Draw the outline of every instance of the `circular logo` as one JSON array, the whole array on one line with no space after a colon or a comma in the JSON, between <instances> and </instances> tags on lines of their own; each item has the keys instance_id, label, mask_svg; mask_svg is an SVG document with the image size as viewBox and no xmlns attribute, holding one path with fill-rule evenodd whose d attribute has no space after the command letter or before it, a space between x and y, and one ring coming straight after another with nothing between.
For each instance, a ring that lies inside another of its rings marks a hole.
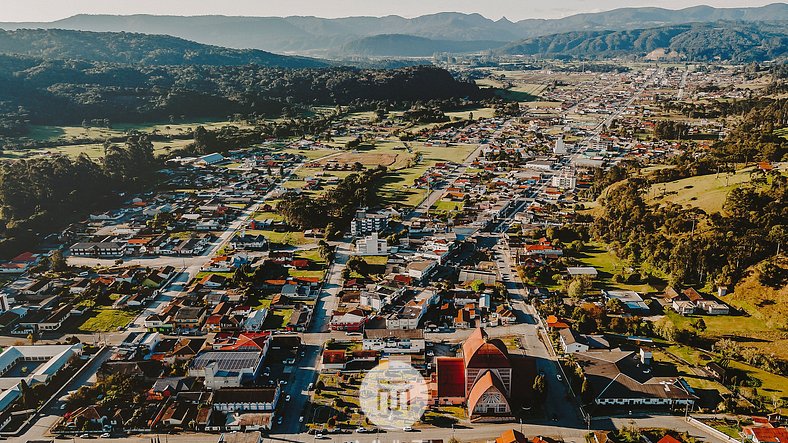
<instances>
[{"instance_id":1,"label":"circular logo","mask_svg":"<svg viewBox=\"0 0 788 443\"><path fill-rule=\"evenodd\" d=\"M389 361L380 364L365 375L359 391L359 402L362 410L369 421L382 428L393 430L411 426L419 421L427 407L429 395L426 381L417 370L407 363L395 361Z\"/></svg>"}]
</instances>

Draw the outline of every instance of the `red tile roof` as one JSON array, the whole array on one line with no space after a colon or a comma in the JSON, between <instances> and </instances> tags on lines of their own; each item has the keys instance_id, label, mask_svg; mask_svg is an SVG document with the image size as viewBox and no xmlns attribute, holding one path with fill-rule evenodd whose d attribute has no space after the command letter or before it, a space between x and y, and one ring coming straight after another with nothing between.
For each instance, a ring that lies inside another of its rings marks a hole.
<instances>
[{"instance_id":1,"label":"red tile roof","mask_svg":"<svg viewBox=\"0 0 788 443\"><path fill-rule=\"evenodd\" d=\"M784 443L788 442L788 429L781 427L776 428L760 427L748 427L744 429L745 434L754 436L757 441L761 443L769 442L772 443Z\"/></svg>"},{"instance_id":2,"label":"red tile roof","mask_svg":"<svg viewBox=\"0 0 788 443\"><path fill-rule=\"evenodd\" d=\"M466 367L487 368L493 368L510 367L508 352L502 341L498 339L489 340L483 329L477 328L465 342L462 347L463 351L463 355Z\"/></svg>"},{"instance_id":3,"label":"red tile roof","mask_svg":"<svg viewBox=\"0 0 788 443\"><path fill-rule=\"evenodd\" d=\"M345 363L346 361L346 352L343 350L324 350L322 360L324 364Z\"/></svg>"},{"instance_id":4,"label":"red tile roof","mask_svg":"<svg viewBox=\"0 0 788 443\"><path fill-rule=\"evenodd\" d=\"M666 435L660 439L657 443L681 443L680 441L670 435Z\"/></svg>"},{"instance_id":5,"label":"red tile roof","mask_svg":"<svg viewBox=\"0 0 788 443\"><path fill-rule=\"evenodd\" d=\"M528 441L526 437L521 432L511 429L503 432L500 437L496 438L495 443L527 443Z\"/></svg>"}]
</instances>

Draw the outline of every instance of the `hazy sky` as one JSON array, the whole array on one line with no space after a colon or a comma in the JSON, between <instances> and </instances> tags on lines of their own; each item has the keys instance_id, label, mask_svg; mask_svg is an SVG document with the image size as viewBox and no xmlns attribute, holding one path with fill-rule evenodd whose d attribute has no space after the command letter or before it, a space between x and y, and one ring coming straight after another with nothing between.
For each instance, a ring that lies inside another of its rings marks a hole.
<instances>
[{"instance_id":1,"label":"hazy sky","mask_svg":"<svg viewBox=\"0 0 788 443\"><path fill-rule=\"evenodd\" d=\"M595 12L629 6L654 6L677 9L700 4L723 7L760 6L775 2L775 0L546 0L232 0L228 1L214 0L0 0L0 21L50 21L81 13L132 14L139 13L177 15L204 15L208 14L264 16L311 15L325 17L339 17L361 15L379 16L393 14L409 17L444 11L475 12L494 19L504 16L512 20L528 18L555 18L582 12Z\"/></svg>"}]
</instances>

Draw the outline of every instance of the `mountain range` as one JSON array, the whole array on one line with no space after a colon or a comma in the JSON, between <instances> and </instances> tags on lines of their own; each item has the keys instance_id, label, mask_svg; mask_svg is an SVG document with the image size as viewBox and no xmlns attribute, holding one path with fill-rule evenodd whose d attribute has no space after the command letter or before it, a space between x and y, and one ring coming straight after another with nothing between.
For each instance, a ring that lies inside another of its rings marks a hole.
<instances>
[{"instance_id":1,"label":"mountain range","mask_svg":"<svg viewBox=\"0 0 788 443\"><path fill-rule=\"evenodd\" d=\"M22 29L13 31L0 30L0 53L50 60L55 59L76 59L98 62L150 65L210 65L214 66L237 65L256 65L269 67L303 68L328 66L325 62L305 57L285 56L254 49L231 49L198 43L166 35L153 35L123 32L96 32L53 29Z\"/></svg>"},{"instance_id":2,"label":"mountain range","mask_svg":"<svg viewBox=\"0 0 788 443\"><path fill-rule=\"evenodd\" d=\"M103 15L79 15L52 22L14 23L0 23L0 29L42 28L93 31L122 31L149 34L165 34L204 44L239 49L252 49L328 57L347 55L356 52L366 55L378 55L378 47L389 55L401 56L410 49L406 43L414 43L400 36L418 37L438 42L419 40L418 47L453 48L472 51L489 46L494 42L510 42L567 32L620 31L700 22L733 21L751 22L788 20L788 4L777 3L766 6L753 8L718 8L699 6L677 10L657 8L623 8L604 12L579 14L559 19L529 19L513 22L505 18L491 20L480 15L449 12L406 18L396 16L374 17L354 17L331 19L303 16L281 17L177 16L133 15L125 16ZM471 42L457 47L455 42ZM398 40L406 45L394 45ZM370 36L378 40L368 41Z\"/></svg>"},{"instance_id":3,"label":"mountain range","mask_svg":"<svg viewBox=\"0 0 788 443\"><path fill-rule=\"evenodd\" d=\"M621 56L635 56L661 58L666 57L694 61L729 60L739 62L771 60L788 55L788 21L765 23L722 22L685 24L643 29L616 31L581 31L531 38L510 44L495 51L499 54L546 57L544 58L575 58L594 59Z\"/></svg>"}]
</instances>

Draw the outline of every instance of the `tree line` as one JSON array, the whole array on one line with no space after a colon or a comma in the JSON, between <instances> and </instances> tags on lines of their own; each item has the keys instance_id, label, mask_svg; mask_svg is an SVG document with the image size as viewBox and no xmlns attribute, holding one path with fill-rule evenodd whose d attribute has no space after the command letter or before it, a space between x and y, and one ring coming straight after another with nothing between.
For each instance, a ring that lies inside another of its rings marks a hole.
<instances>
[{"instance_id":1,"label":"tree line","mask_svg":"<svg viewBox=\"0 0 788 443\"><path fill-rule=\"evenodd\" d=\"M284 216L286 222L291 226L301 229L325 228L326 237L333 238L341 234L343 227L349 224L354 215L357 208L369 205L375 201L375 183L384 177L387 171L386 166L377 166L376 168L360 173L353 173L344 178L337 187L328 191L317 197L307 195L287 196L277 204L277 211Z\"/></svg>"},{"instance_id":2,"label":"tree line","mask_svg":"<svg viewBox=\"0 0 788 443\"><path fill-rule=\"evenodd\" d=\"M104 208L119 201L119 194L140 191L155 181L155 172L159 165L153 154L153 145L145 135L133 135L121 146L109 144L105 147L106 155L99 163L82 154L74 159L63 156L40 157L18 161L0 162L0 234L3 238L0 242L0 256L7 257L17 254L19 250L32 247L43 233L48 233L70 222L81 219L89 211Z\"/></svg>"},{"instance_id":3,"label":"tree line","mask_svg":"<svg viewBox=\"0 0 788 443\"><path fill-rule=\"evenodd\" d=\"M43 60L2 55L0 59L0 136L15 136L25 132L28 124L79 125L83 120L104 119L127 122L166 121L175 115L185 119L202 118L222 118L234 114L266 116L292 115L292 111L300 107L318 105L364 106L382 102L397 103L464 98L473 100L493 97L491 91L481 90L474 84L456 80L448 71L430 66L418 66L387 70L361 69L346 67L291 69L253 65L231 66L152 66L58 60Z\"/></svg>"}]
</instances>

